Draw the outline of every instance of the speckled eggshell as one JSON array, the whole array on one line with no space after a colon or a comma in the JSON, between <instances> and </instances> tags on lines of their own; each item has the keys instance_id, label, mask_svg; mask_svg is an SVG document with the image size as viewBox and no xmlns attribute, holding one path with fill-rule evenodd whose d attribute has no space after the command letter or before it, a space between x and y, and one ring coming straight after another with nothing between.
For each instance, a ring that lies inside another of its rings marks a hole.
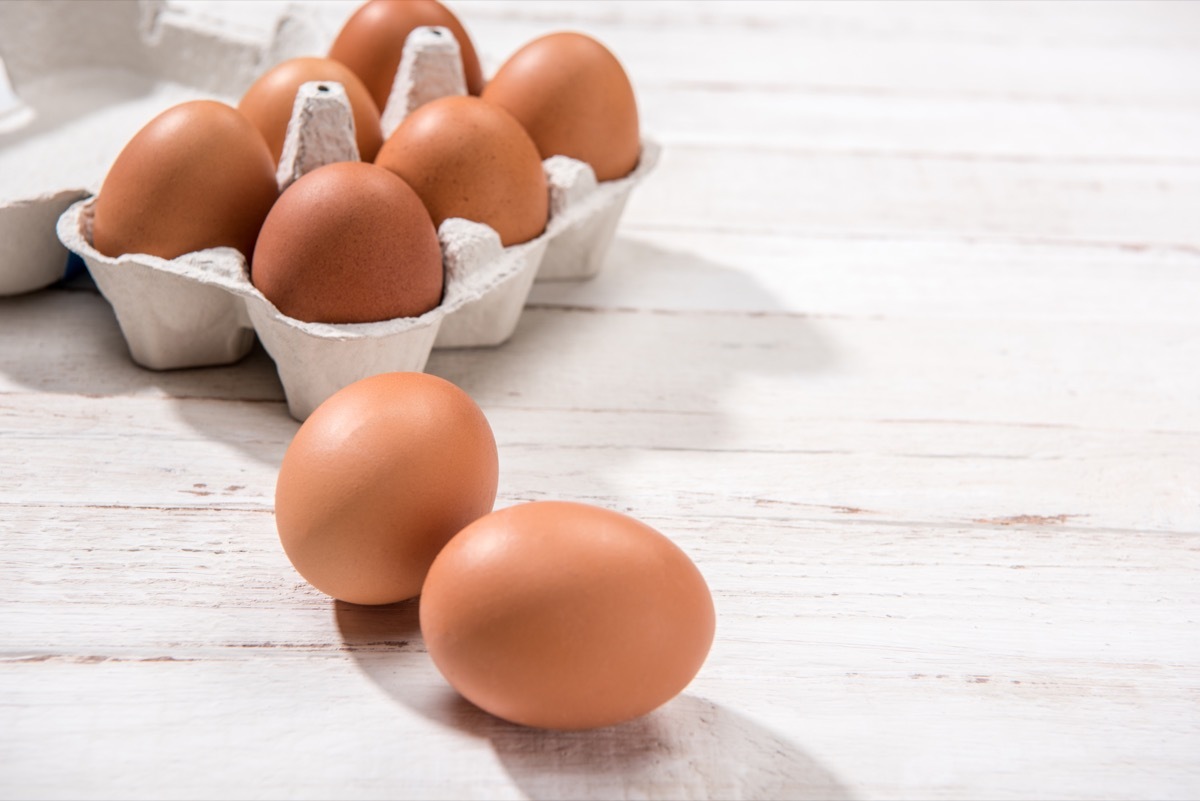
<instances>
[{"instance_id":1,"label":"speckled eggshell","mask_svg":"<svg viewBox=\"0 0 1200 801\"><path fill-rule=\"evenodd\" d=\"M238 108L262 133L277 163L281 155L288 124L292 114L296 96L301 85L307 82L330 81L339 83L344 87L352 109L356 140L360 157L364 161L373 161L382 143L379 108L358 76L341 62L327 58L295 58L280 63L259 77L240 100Z\"/></svg>"},{"instance_id":2,"label":"speckled eggshell","mask_svg":"<svg viewBox=\"0 0 1200 801\"><path fill-rule=\"evenodd\" d=\"M440 304L444 279L440 245L432 221L418 196L403 180L387 170L362 162L342 162L323 166L302 177L284 191L266 219L254 253L251 281L283 314L306 322L361 323L422 315Z\"/></svg>"},{"instance_id":3,"label":"speckled eggshell","mask_svg":"<svg viewBox=\"0 0 1200 801\"><path fill-rule=\"evenodd\" d=\"M625 176L637 166L640 150L637 104L630 81L618 59L597 40L579 33L567 32L543 36L523 46L501 67L483 90L482 98L506 109L524 126L536 144L543 159L561 154L590 164L600 182Z\"/></svg>"},{"instance_id":4,"label":"speckled eggshell","mask_svg":"<svg viewBox=\"0 0 1200 801\"><path fill-rule=\"evenodd\" d=\"M357 604L387 604L417 596L433 558L457 532L492 509L497 488L498 460L494 437L484 414L467 394L446 380L422 373L386 373L363 379L340 390L320 405L300 428L284 456L277 483L275 512L278 531L284 550L298 572L317 589L333 597Z\"/></svg>"},{"instance_id":5,"label":"speckled eggshell","mask_svg":"<svg viewBox=\"0 0 1200 801\"><path fill-rule=\"evenodd\" d=\"M687 555L665 536L631 517L593 506L563 502L533 502L496 511L465 528L437 555L426 580L420 603L420 625L429 653L441 673L466 699L494 715L519 724L552 729L583 729L617 724L649 712L681 692L699 670L711 646L715 625L712 599L703 577Z\"/></svg>"},{"instance_id":6,"label":"speckled eggshell","mask_svg":"<svg viewBox=\"0 0 1200 801\"><path fill-rule=\"evenodd\" d=\"M191 252L219 246L234 247L250 259L261 226L278 195L274 161L260 132L238 110L217 101L197 100L174 106L148 122L125 146L110 169L97 196L94 209L93 244L100 253L113 257L136 252L171 259Z\"/></svg>"},{"instance_id":7,"label":"speckled eggshell","mask_svg":"<svg viewBox=\"0 0 1200 801\"><path fill-rule=\"evenodd\" d=\"M479 95L484 84L480 63L472 42L465 29L452 12L436 0L371 0L362 6L347 20L330 49L329 56L345 64L360 77L381 110L385 108L401 58L405 41L414 28L425 26L448 27L459 44L468 91L473 95Z\"/></svg>"},{"instance_id":8,"label":"speckled eggshell","mask_svg":"<svg viewBox=\"0 0 1200 801\"><path fill-rule=\"evenodd\" d=\"M538 150L520 124L504 110L475 97L449 96L427 103L406 118L381 148L375 163L399 175L415 189L438 227L447 218L458 217L489 225L499 234L504 247L536 238L545 230L549 209L548 187Z\"/></svg>"}]
</instances>

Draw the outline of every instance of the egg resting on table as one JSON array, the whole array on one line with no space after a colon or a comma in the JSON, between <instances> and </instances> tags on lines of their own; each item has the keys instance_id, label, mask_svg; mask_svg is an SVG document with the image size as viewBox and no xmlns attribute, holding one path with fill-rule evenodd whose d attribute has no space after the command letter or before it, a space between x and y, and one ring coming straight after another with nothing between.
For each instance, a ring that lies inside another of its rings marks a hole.
<instances>
[{"instance_id":1,"label":"egg resting on table","mask_svg":"<svg viewBox=\"0 0 1200 801\"><path fill-rule=\"evenodd\" d=\"M613 511L577 503L535 502L506 508L476 520L451 540L433 562L425 583L419 609L421 629L430 655L445 678L469 701L497 716L518 724L555 729L583 729L617 724L649 712L681 692L699 670L711 646L715 625L712 599L703 577L687 555L666 537L643 523Z\"/></svg>"},{"instance_id":2,"label":"egg resting on table","mask_svg":"<svg viewBox=\"0 0 1200 801\"><path fill-rule=\"evenodd\" d=\"M318 590L341 600L359 604L388 604L416 596L436 555L457 532L492 509L497 489L498 459L494 436L482 411L466 393L446 380L422 373L384 373L355 382L331 396L303 423L285 454L277 481L275 510L277 527L284 550L298 572Z\"/></svg>"}]
</instances>

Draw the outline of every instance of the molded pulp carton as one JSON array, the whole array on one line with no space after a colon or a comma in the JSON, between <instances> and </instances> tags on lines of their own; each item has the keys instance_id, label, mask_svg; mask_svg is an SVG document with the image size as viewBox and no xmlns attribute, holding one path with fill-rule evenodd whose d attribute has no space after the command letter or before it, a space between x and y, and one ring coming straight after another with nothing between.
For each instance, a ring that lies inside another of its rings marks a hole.
<instances>
[{"instance_id":1,"label":"molded pulp carton","mask_svg":"<svg viewBox=\"0 0 1200 801\"><path fill-rule=\"evenodd\" d=\"M122 128L120 141L86 142L86 131L68 124L56 143L88 152L82 165L68 165L38 193L0 206L0 243L19 232L24 247L0 251L0 294L31 290L60 278L64 254L42 236L44 224L65 246L82 257L102 293L112 305L135 362L154 370L232 363L246 355L257 336L276 363L293 416L303 420L324 398L351 382L379 372L423 369L432 348L496 345L512 335L534 279L587 279L599 270L630 192L656 164L659 147L645 139L638 167L625 178L598 184L589 165L559 155L543 162L550 191L550 217L545 233L531 241L504 248L490 227L461 219L446 220L438 231L447 278L442 304L422 316L364 324L307 323L283 315L252 285L245 257L233 248L215 248L167 260L143 254L106 257L91 246L92 193L124 142L155 113L184 100L212 96L232 102L271 63L324 48L299 11L290 10L280 18L268 43L237 42L228 32L191 30L147 24L163 14L162 3L94 3L116 13L103 22L129 40L124 64L97 67L72 49L73 58L91 64L88 75L111 75L129 83L131 75L151 76L150 103L117 101L111 110L137 121ZM277 177L281 188L324 163L358 159L349 105L342 87L333 81L305 84L297 96ZM447 94L466 94L457 43L445 28L420 28L410 35L383 118L385 137L419 105ZM17 48L14 84L27 87L34 60L49 74L76 75L73 80L95 80L54 66L53 58L29 44ZM224 65L201 81L173 83L183 61L194 70L207 63ZM72 41L86 50L87 21L75 21L49 38ZM36 18L50 30L53 16L40 3ZM0 54L10 61L11 38L0 35ZM162 50L164 38L174 38L174 55ZM38 148L36 139L23 142L24 151ZM85 178L72 186L67 173Z\"/></svg>"}]
</instances>

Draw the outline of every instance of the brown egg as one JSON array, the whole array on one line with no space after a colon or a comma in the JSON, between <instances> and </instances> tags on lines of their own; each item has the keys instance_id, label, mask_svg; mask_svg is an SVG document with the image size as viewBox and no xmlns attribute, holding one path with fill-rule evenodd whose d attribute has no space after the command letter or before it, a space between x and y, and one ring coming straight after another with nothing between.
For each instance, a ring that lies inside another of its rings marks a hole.
<instances>
[{"instance_id":1,"label":"brown egg","mask_svg":"<svg viewBox=\"0 0 1200 801\"><path fill-rule=\"evenodd\" d=\"M498 459L493 433L481 410L466 393L446 380L422 373L386 373L361 380L340 390L319 406L300 428L284 456L277 483L275 513L280 540L295 569L318 590L341 600L361 604L386 604L417 596L431 562L449 539L465 526L491 510L497 489Z\"/></svg>"},{"instance_id":2,"label":"brown egg","mask_svg":"<svg viewBox=\"0 0 1200 801\"><path fill-rule=\"evenodd\" d=\"M439 26L449 28L460 46L468 91L475 96L481 92L484 83L480 63L470 38L456 16L437 0L371 0L362 6L348 19L332 45L328 56L345 64L361 78L381 111L385 108L400 61L405 41L414 28L425 26Z\"/></svg>"},{"instance_id":3,"label":"brown egg","mask_svg":"<svg viewBox=\"0 0 1200 801\"><path fill-rule=\"evenodd\" d=\"M375 163L399 175L411 185L424 202L436 226L449 217L459 217L489 225L498 232L504 247L532 239L543 233L548 218L548 188L538 151L523 128L506 111L474 97L445 97L422 106L406 118L382 147Z\"/></svg>"},{"instance_id":4,"label":"brown egg","mask_svg":"<svg viewBox=\"0 0 1200 801\"><path fill-rule=\"evenodd\" d=\"M358 76L342 63L328 58L295 58L280 63L265 73L252 85L239 102L238 109L262 132L277 164L281 156L288 124L291 117L297 92L303 83L315 81L328 81L340 83L344 87L351 105L359 154L363 161L373 161L382 142L379 108Z\"/></svg>"},{"instance_id":5,"label":"brown egg","mask_svg":"<svg viewBox=\"0 0 1200 801\"><path fill-rule=\"evenodd\" d=\"M640 153L638 114L632 86L619 61L606 47L590 37L577 33L558 33L542 37L525 45L501 67L482 92L483 99L507 109L529 132L543 159L555 155L566 155L591 165L599 181L611 180L628 174L637 164Z\"/></svg>"},{"instance_id":6,"label":"brown egg","mask_svg":"<svg viewBox=\"0 0 1200 801\"><path fill-rule=\"evenodd\" d=\"M521 724L552 729L582 729L616 724L647 713L681 692L701 667L713 639L715 620L711 595L701 574L683 551L651 527L616 512L577 503L537 502L506 508L479 519L455 536L436 558L423 587L419 613L421 628L431 657L448 682L472 703L499 717Z\"/></svg>"},{"instance_id":7,"label":"brown egg","mask_svg":"<svg viewBox=\"0 0 1200 801\"><path fill-rule=\"evenodd\" d=\"M440 245L430 217L416 193L399 177L377 166L359 162L341 162L323 166L305 175L286 189L266 218L255 250L251 275L252 283L284 314L305 322L362 323L422 315L440 304L443 288L443 269Z\"/></svg>"},{"instance_id":8,"label":"brown egg","mask_svg":"<svg viewBox=\"0 0 1200 801\"><path fill-rule=\"evenodd\" d=\"M153 119L128 142L107 174L94 206L93 244L99 252L114 257L129 253L144 253L168 259L199 250L220 246L235 247L249 259L262 223L278 195L274 162L261 134L243 115L226 104L202 99L174 106Z\"/></svg>"}]
</instances>

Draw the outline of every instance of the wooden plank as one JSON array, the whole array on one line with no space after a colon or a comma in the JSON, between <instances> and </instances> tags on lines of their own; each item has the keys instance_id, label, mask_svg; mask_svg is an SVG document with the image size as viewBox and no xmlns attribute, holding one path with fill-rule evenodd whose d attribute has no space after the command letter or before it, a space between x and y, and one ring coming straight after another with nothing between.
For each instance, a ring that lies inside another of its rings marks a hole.
<instances>
[{"instance_id":1,"label":"wooden plank","mask_svg":"<svg viewBox=\"0 0 1200 801\"><path fill-rule=\"evenodd\" d=\"M768 516L801 512L826 518L865 511L882 519L1061 523L1146 530L1200 531L1193 488L1198 485L1196 406L1181 402L1197 396L1194 340L1180 339L1178 326L1090 324L983 325L969 338L956 324L707 315L624 315L616 327L607 315L530 309L514 342L501 349L438 353L430 368L470 391L491 417L505 464L503 491L514 498L581 497L609 504L618 499L641 513L665 513L683 501L705 513ZM14 394L0 398L0 428L20 468L4 482L15 497L42 504L270 508L274 471L296 426L279 403L258 404L230 416L227 401L202 399L100 398ZM60 480L82 462L104 479L80 484ZM1056 377L1045 387L1021 377L1031 370ZM1093 347L1115 355L1103 364L1086 357ZM723 347L736 325L740 347ZM639 359L631 364L624 356L640 344ZM1150 511L1137 499L1155 497Z\"/></svg>"},{"instance_id":2,"label":"wooden plank","mask_svg":"<svg viewBox=\"0 0 1200 801\"><path fill-rule=\"evenodd\" d=\"M139 796L161 786L152 767L181 763L178 786L189 796L222 791L238 778L272 797L285 785L339 789L336 794L424 794L436 785L445 796L579 789L577 772L562 770L564 761L590 773L602 760L569 754L576 748L631 754L649 744L656 764L614 771L597 797L636 787L651 797L677 797L679 790L794 791L804 780L836 794L893 795L900 784L925 797L1027 797L1040 789L1059 797L1089 797L1103 787L1181 798L1179 776L1163 775L1200 736L1190 705L1197 701L1190 635L1200 600L1193 576L1200 563L1194 535L1141 536L1016 526L999 532L919 526L723 519L674 514L647 522L667 528L699 563L717 595L721 636L705 669L686 696L643 722L592 734L542 734L499 723L452 699L423 653L411 604L376 611L337 606L289 576L277 543L260 531L270 516L232 511L215 537L210 513L175 509L156 516L128 509L81 510L17 507L6 552L38 562L48 546L68 558L60 571L24 585L3 612L9 639L0 672L15 690L16 726L0 732L0 750L21 757L15 776L48 795L79 785L120 786ZM385 756L419 733L440 763L426 772ZM99 759L97 726L122 746L122 760ZM46 770L47 753L27 745L54 738L66 770ZM1158 755L1134 769L1115 758L1135 746ZM696 760L710 763L694 787L677 771ZM1084 755L1112 755L1089 770L1061 770ZM693 739L701 721L714 725L722 736ZM936 714L927 726L910 726L923 708ZM768 759L753 752L766 741L780 746ZM271 765L265 777L236 766ZM1105 604L1095 604L1095 582L1105 586ZM72 538L70 550L53 546L56 536ZM146 547L127 548L133 538L154 538ZM223 771L211 761L235 755ZM1153 712L1155 727L1137 725Z\"/></svg>"},{"instance_id":3,"label":"wooden plank","mask_svg":"<svg viewBox=\"0 0 1200 801\"><path fill-rule=\"evenodd\" d=\"M732 151L699 146L677 145L665 151L658 172L630 198L627 229L636 231L648 226L704 230L725 230L761 234L847 235L988 238L1029 242L1072 241L1171 246L1194 251L1198 242L1192 221L1200 204L1200 166L1171 164L999 163L985 159L916 158L883 154L832 154L789 149Z\"/></svg>"},{"instance_id":4,"label":"wooden plank","mask_svg":"<svg viewBox=\"0 0 1200 801\"><path fill-rule=\"evenodd\" d=\"M984 321L970 327L944 321L812 319L800 315L626 314L614 325L609 315L528 308L515 337L501 349L435 352L430 370L458 382L483 404L518 399L551 408L587 408L685 412L721 412L741 421L753 418L737 410L775 409L778 413L866 419L981 420L1162 430L1195 430L1196 408L1182 401L1196 397L1197 342L1186 326L1152 323L1124 326L1081 322L1012 324Z\"/></svg>"},{"instance_id":5,"label":"wooden plank","mask_svg":"<svg viewBox=\"0 0 1200 801\"><path fill-rule=\"evenodd\" d=\"M718 647L730 659L739 644L827 644L825 637L881 648L881 659L943 657L950 663L993 656L1012 659L1036 648L1047 675L1102 663L1132 671L1152 662L1184 667L1193 648L1187 636L1200 594L1191 578L1200 557L1196 534L1142 534L1030 523L997 526L888 523L864 517L843 517L837 522L791 517L712 516L667 511L642 517L669 534L696 560L720 599L722 625L730 627ZM302 581L285 559L269 513L209 508L162 510L163 526L124 507L55 508L12 504L7 509L8 577L42 564L46 552L60 554L61 562L38 579L17 583L6 610L6 662L151 661L153 657L206 658L223 661L257 660L259 652L285 659L337 655L347 650L334 636L336 604ZM903 648L900 633L872 626L870 621L897 620L888 626L944 627L939 649ZM1055 637L1027 639L1045 617L1071 615L1074 625ZM1114 608L1133 622L1105 640L1102 631ZM1106 607L1089 602L1093 579L1105 583ZM990 640L979 640L973 632L978 623L997 627ZM754 623L765 616L779 624L770 632ZM973 607L969 622L949 600ZM106 622L100 618L105 607L122 612ZM713 668L719 674L737 668L735 660ZM1163 616L1161 603L1175 603L1175 613ZM770 670L791 670L787 659ZM1012 615L1013 605L1031 614Z\"/></svg>"},{"instance_id":6,"label":"wooden plank","mask_svg":"<svg viewBox=\"0 0 1200 801\"><path fill-rule=\"evenodd\" d=\"M1019 100L987 97L957 98L867 95L844 92L782 92L749 86L731 88L641 85L637 98L643 132L666 145L725 147L740 150L767 148L850 155L1018 162L1059 161L1071 163L1144 162L1196 163L1200 158L1200 106L1140 107L1112 104L1065 104L1052 100Z\"/></svg>"},{"instance_id":7,"label":"wooden plank","mask_svg":"<svg viewBox=\"0 0 1200 801\"><path fill-rule=\"evenodd\" d=\"M451 4L469 30L488 76L519 46L539 35L567 28L582 29L607 44L622 60L637 86L706 87L731 91L754 87L788 91L917 97L982 98L1144 106L1195 106L1200 96L1196 51L1199 10L1179 3L1048 3L996 6L990 3L859 4L841 9L838 3L712 3L686 8L664 3L624 2L589 6L571 3L468 1ZM323 2L312 11L317 26L331 40L358 2Z\"/></svg>"},{"instance_id":8,"label":"wooden plank","mask_svg":"<svg viewBox=\"0 0 1200 801\"><path fill-rule=\"evenodd\" d=\"M968 238L774 235L768 237L734 231L675 230L638 227L632 219L612 246L602 273L588 282L548 282L535 285L528 301L533 308L671 312L716 311L769 314L796 313L819 317L912 318L947 320L1126 322L1193 324L1196 319L1195 288L1200 272L1200 252L1147 245L1092 245L1001 242Z\"/></svg>"},{"instance_id":9,"label":"wooden plank","mask_svg":"<svg viewBox=\"0 0 1200 801\"><path fill-rule=\"evenodd\" d=\"M272 363L259 346L246 358L234 366L168 371L150 371L133 363L110 306L91 288L70 291L56 290L0 299L0 392L29 392L92 396L108 394L123 394L162 397L201 397L263 402L282 402L284 396Z\"/></svg>"},{"instance_id":10,"label":"wooden plank","mask_svg":"<svg viewBox=\"0 0 1200 801\"><path fill-rule=\"evenodd\" d=\"M1195 343L1185 322L1140 317L1126 326L1114 326L1104 317L1060 321L1033 319L1016 328L1001 316L964 332L955 315L941 320L813 317L783 309L722 313L621 312L615 317L568 307L527 309L515 338L502 348L434 352L429 369L461 383L486 404L538 397L545 408L574 408L570 399L586 380L586 408L688 411L714 411L716 398L753 390L753 376L774 377L815 404L822 393L843 416L858 407L866 419L962 419L963 399L970 399L974 419L1120 427L1153 430L1192 430L1196 409L1178 403L1195 396ZM260 396L259 389L277 390L272 366L265 358L244 362L235 368L154 373L128 363L113 332L107 348L71 332L57 340L57 315L38 327L19 324L34 318L14 318L17 335L40 341L42 353L4 367L12 388L39 387L68 395L156 395L164 382L177 399L238 397L266 402L263 419L277 412L280 399ZM96 296L70 295L70 319L84 326L83 308L99 315L110 313ZM1017 381L1019 374L1052 371L1058 386L1028 386ZM1113 401L1101 403L1071 393L1076 386ZM911 380L914 375L934 382L942 396ZM961 386L963 374L980 375L975 386ZM130 386L121 387L118 370L126 370ZM665 368L676 360L683 363L676 372ZM64 363L81 344L85 352ZM553 380L565 371L571 381Z\"/></svg>"},{"instance_id":11,"label":"wooden plank","mask_svg":"<svg viewBox=\"0 0 1200 801\"><path fill-rule=\"evenodd\" d=\"M499 505L528 500L570 499L614 507L638 516L703 515L714 519L840 521L853 518L888 524L982 527L999 532L1016 525L1075 531L1200 532L1196 496L1198 435L1168 432L1136 436L1123 432L956 423L949 421L852 422L818 419L788 421L737 436L724 432L720 415L684 415L685 425L666 415L491 409L488 413L498 437L502 465ZM175 447L144 437L141 453L115 445L110 434L24 436L4 431L11 447L71 454L69 458L44 457L21 467L21 478L5 481L5 496L49 508L234 511L272 509L276 466L239 464L231 447L182 441ZM63 484L70 458L85 460L103 478L86 483ZM795 445L753 446L773 436ZM534 420L543 420L546 434L534 436ZM611 440L598 440L603 430L612 430ZM630 444L640 434L645 444ZM286 442L271 447L282 453Z\"/></svg>"},{"instance_id":12,"label":"wooden plank","mask_svg":"<svg viewBox=\"0 0 1200 801\"><path fill-rule=\"evenodd\" d=\"M969 38L877 35L838 35L817 25L808 29L773 24L747 25L723 35L721 25L676 23L666 30L658 20L638 25L605 17L587 22L586 31L616 52L638 87L653 85L734 89L749 87L789 91L898 95L909 97L982 98L1062 102L1066 104L1118 104L1136 106L1195 106L1200 93L1200 75L1191 33L1174 47L1113 47L1107 44L1029 37L1016 32L1025 30L1018 10L1010 19L1009 35L978 42ZM523 19L463 15L484 61L485 74L490 74L516 49L539 34L561 29L566 21L556 17L531 23ZM1194 28L1199 12L1186 6L1177 10L1163 9L1146 27L1167 27L1171 19ZM1060 7L1061 27L1067 27L1092 13L1093 5ZM1155 13L1150 10L1123 9L1128 15ZM975 9L981 21L991 10Z\"/></svg>"},{"instance_id":13,"label":"wooden plank","mask_svg":"<svg viewBox=\"0 0 1200 801\"><path fill-rule=\"evenodd\" d=\"M573 314L578 321L584 309L618 310L625 321L629 310L705 312L721 310L757 314L882 318L915 317L942 320L1027 320L1098 323L1127 320L1159 325L1190 323L1196 256L1150 247L1133 251L1120 248L992 245L984 249L967 242L871 239L862 241L641 230L617 241L604 273L592 282L544 284L534 288L527 317L546 312ZM125 394L281 401L282 393L269 358L259 349L235 367L162 372L147 371L131 363L109 306L90 292L45 292L0 301L0 392L44 392L91 395ZM494 351L435 354L433 364L503 359L507 348ZM603 319L588 322L589 330L604 327ZM810 325L794 319L789 325L798 330ZM1076 288L1067 294L1057 290L1065 284ZM737 326L732 317L720 325Z\"/></svg>"},{"instance_id":14,"label":"wooden plank","mask_svg":"<svg viewBox=\"0 0 1200 801\"><path fill-rule=\"evenodd\" d=\"M1188 48L1200 40L1195 23L1200 13L1184 4L1169 2L1051 2L997 5L969 0L948 6L935 0L911 0L901 5L883 0L866 0L848 6L835 0L810 0L806 2L779 2L775 0L711 0L682 12L668 3L616 0L602 4L580 4L571 0L456 0L448 4L467 21L494 19L591 27L601 23L648 27L669 25L671 29L697 27L730 30L773 28L785 31L800 39L821 37L854 41L888 40L938 42L972 42L991 45L1020 43L1104 45L1109 48ZM322 4L331 18L357 6L356 0Z\"/></svg>"}]
</instances>

